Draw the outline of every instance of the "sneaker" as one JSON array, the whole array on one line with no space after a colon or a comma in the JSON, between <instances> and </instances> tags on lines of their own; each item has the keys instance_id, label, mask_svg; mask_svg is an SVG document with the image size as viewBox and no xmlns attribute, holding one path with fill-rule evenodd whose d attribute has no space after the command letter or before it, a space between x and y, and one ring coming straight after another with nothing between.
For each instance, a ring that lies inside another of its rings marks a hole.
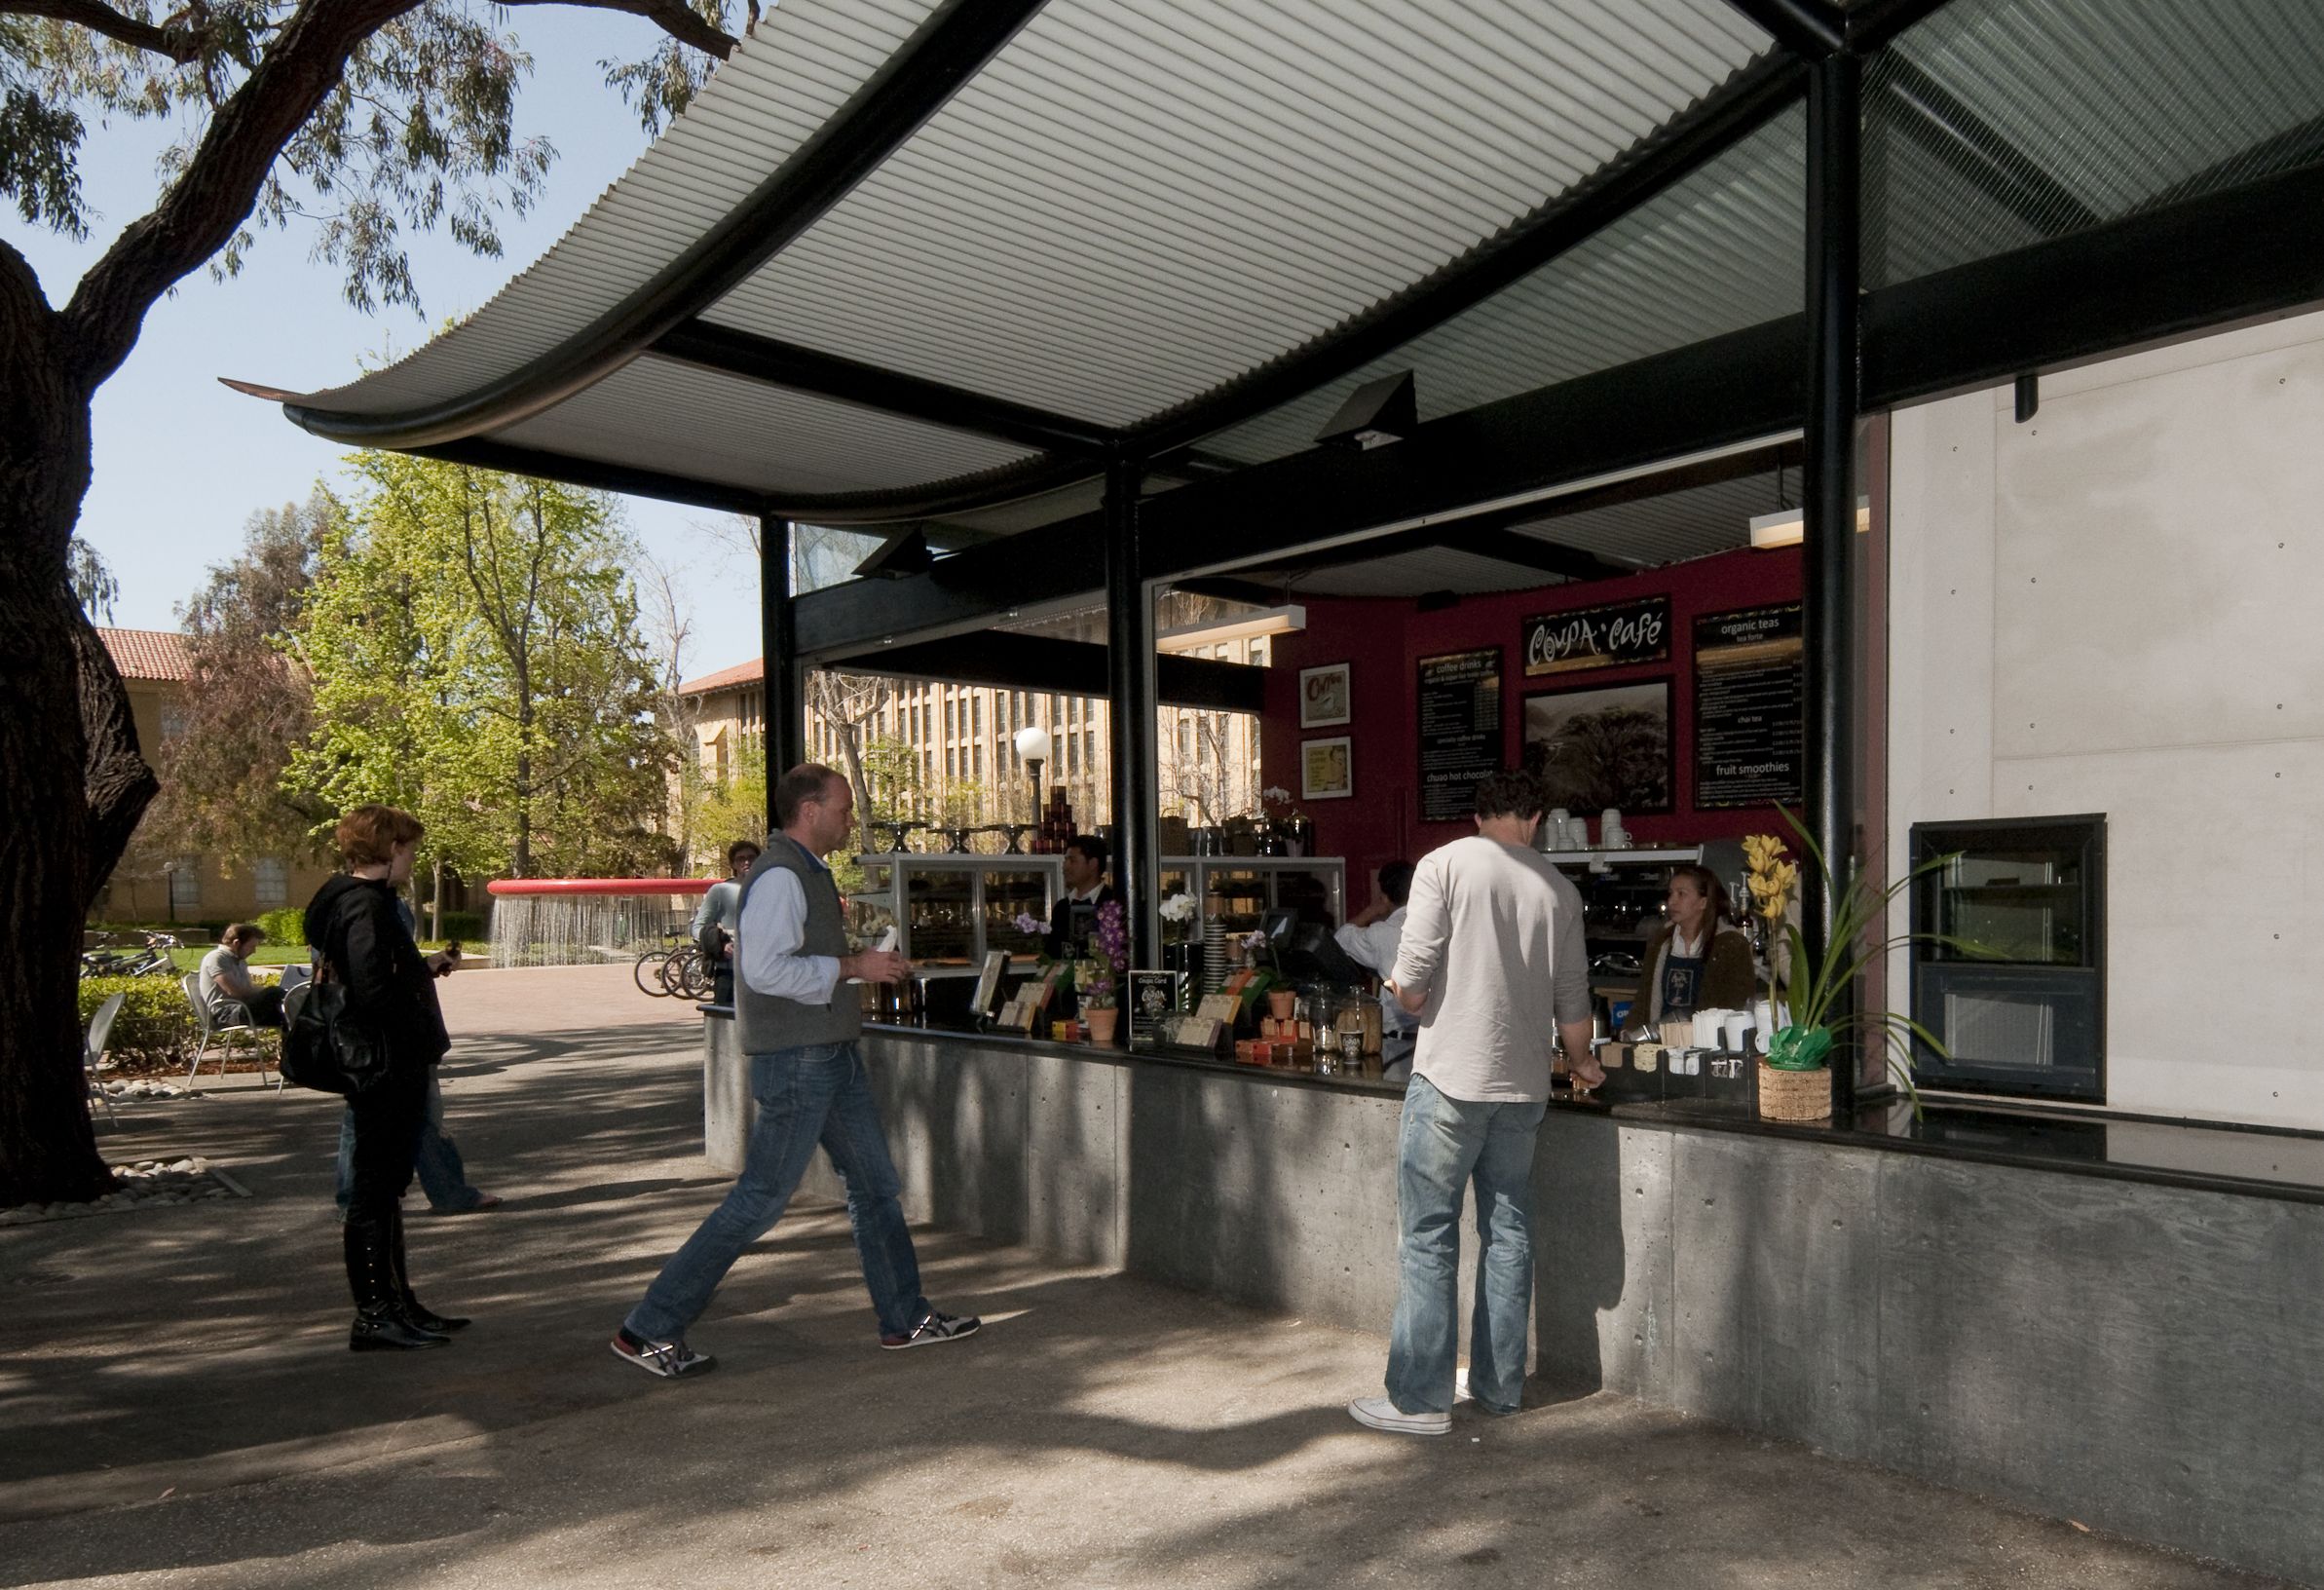
<instances>
[{"instance_id":1,"label":"sneaker","mask_svg":"<svg viewBox=\"0 0 2324 1590\"><path fill-rule=\"evenodd\" d=\"M880 1341L882 1349L895 1350L960 1339L975 1334L982 1326L978 1316L954 1316L945 1314L931 1307L927 1314L910 1330L901 1334L883 1334Z\"/></svg>"},{"instance_id":2,"label":"sneaker","mask_svg":"<svg viewBox=\"0 0 2324 1590\"><path fill-rule=\"evenodd\" d=\"M1454 1400L1456 1406L1466 1402L1484 1413L1494 1417L1507 1417L1518 1412L1518 1408L1511 1407L1506 1408L1485 1403L1476 1399L1470 1385L1468 1368L1456 1369Z\"/></svg>"},{"instance_id":3,"label":"sneaker","mask_svg":"<svg viewBox=\"0 0 2324 1590\"><path fill-rule=\"evenodd\" d=\"M638 1341L623 1331L611 1340L610 1346L616 1356L653 1375L663 1378L676 1378L706 1372L715 1366L715 1357L694 1352L682 1341L659 1343Z\"/></svg>"},{"instance_id":4,"label":"sneaker","mask_svg":"<svg viewBox=\"0 0 2324 1590\"><path fill-rule=\"evenodd\" d=\"M1451 1420L1448 1413L1403 1413L1385 1396L1356 1399L1348 1405L1349 1414L1360 1423L1371 1428L1388 1432L1440 1437L1449 1432Z\"/></svg>"}]
</instances>

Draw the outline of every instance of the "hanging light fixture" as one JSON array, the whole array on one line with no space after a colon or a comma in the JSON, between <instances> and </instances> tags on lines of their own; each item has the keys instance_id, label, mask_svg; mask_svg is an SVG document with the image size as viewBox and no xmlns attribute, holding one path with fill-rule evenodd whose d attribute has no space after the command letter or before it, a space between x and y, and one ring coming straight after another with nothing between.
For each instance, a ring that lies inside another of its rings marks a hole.
<instances>
[{"instance_id":1,"label":"hanging light fixture","mask_svg":"<svg viewBox=\"0 0 2324 1590\"><path fill-rule=\"evenodd\" d=\"M1756 550L1798 545L1804 541L1804 508L1787 505L1787 494L1784 488L1784 467L1780 461L1778 475L1779 508L1773 512L1753 516L1748 520L1749 546ZM1869 499L1859 496L1856 507L1856 529L1859 534L1867 532L1870 526Z\"/></svg>"}]
</instances>

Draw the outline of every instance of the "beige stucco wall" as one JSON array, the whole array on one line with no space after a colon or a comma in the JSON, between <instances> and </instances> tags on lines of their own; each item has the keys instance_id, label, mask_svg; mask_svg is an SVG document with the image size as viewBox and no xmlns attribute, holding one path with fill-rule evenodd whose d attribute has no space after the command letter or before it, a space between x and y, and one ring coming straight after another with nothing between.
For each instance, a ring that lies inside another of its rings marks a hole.
<instances>
[{"instance_id":1,"label":"beige stucco wall","mask_svg":"<svg viewBox=\"0 0 2324 1590\"><path fill-rule=\"evenodd\" d=\"M1893 416L1892 472L1891 854L1901 856L1911 821L2096 812L2109 816L2108 1105L2118 1110L2324 1128L2324 1055L2299 1036L2302 1005L2324 979L2324 316L2308 314L2043 378L2038 416L2017 426L2006 387L1903 410Z\"/></svg>"}]
</instances>

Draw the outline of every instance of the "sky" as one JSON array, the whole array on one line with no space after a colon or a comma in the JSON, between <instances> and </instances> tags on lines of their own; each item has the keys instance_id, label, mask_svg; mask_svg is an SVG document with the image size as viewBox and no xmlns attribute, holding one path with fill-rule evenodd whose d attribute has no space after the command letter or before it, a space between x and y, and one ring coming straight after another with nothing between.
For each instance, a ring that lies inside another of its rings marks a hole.
<instances>
[{"instance_id":1,"label":"sky","mask_svg":"<svg viewBox=\"0 0 2324 1590\"><path fill-rule=\"evenodd\" d=\"M318 479L343 482L345 449L297 430L276 404L238 395L217 383L225 375L297 392L341 384L387 356L406 353L445 321L470 314L561 236L648 145L638 119L603 82L598 59L643 55L658 32L639 18L554 7L506 14L536 67L517 103L517 134L547 136L558 152L543 198L524 218L502 215L503 257L477 258L441 234L405 236L425 315L398 306L364 314L344 301L340 270L308 260L312 235L299 229L262 232L241 277L222 283L197 271L149 312L137 349L95 398L94 480L78 531L108 562L122 587L110 622L126 627L176 629L176 610L205 581L208 568L235 555L251 512L306 497ZM715 530L737 523L704 510L622 499L632 532L659 563L678 572L691 625L682 670L691 677L758 657L760 646L756 568ZM31 261L52 305L67 300L79 276L158 196L154 158L170 138L164 123L92 123L82 150L83 188L93 213L86 244L31 227L10 207L0 211L0 234Z\"/></svg>"}]
</instances>

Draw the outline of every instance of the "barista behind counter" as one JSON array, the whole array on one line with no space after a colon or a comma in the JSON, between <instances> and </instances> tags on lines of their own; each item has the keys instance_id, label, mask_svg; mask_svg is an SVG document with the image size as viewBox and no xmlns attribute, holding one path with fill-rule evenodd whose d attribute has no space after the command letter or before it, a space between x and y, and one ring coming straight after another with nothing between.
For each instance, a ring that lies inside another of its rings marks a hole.
<instances>
[{"instance_id":1,"label":"barista behind counter","mask_svg":"<svg viewBox=\"0 0 2324 1590\"><path fill-rule=\"evenodd\" d=\"M1753 997L1755 973L1748 936L1739 928L1723 924L1728 901L1713 873L1703 865L1687 864L1673 868L1665 904L1666 920L1647 941L1636 997L1623 1027L1626 1033L1652 1033L1661 1021L1690 1016L1699 1008L1747 1009Z\"/></svg>"},{"instance_id":2,"label":"barista behind counter","mask_svg":"<svg viewBox=\"0 0 2324 1590\"><path fill-rule=\"evenodd\" d=\"M1076 834L1068 842L1062 857L1064 891L1053 908L1050 929L1044 940L1045 953L1053 959L1066 959L1094 932L1096 906L1118 899L1116 889L1103 881L1110 853L1106 841L1098 835Z\"/></svg>"}]
</instances>

